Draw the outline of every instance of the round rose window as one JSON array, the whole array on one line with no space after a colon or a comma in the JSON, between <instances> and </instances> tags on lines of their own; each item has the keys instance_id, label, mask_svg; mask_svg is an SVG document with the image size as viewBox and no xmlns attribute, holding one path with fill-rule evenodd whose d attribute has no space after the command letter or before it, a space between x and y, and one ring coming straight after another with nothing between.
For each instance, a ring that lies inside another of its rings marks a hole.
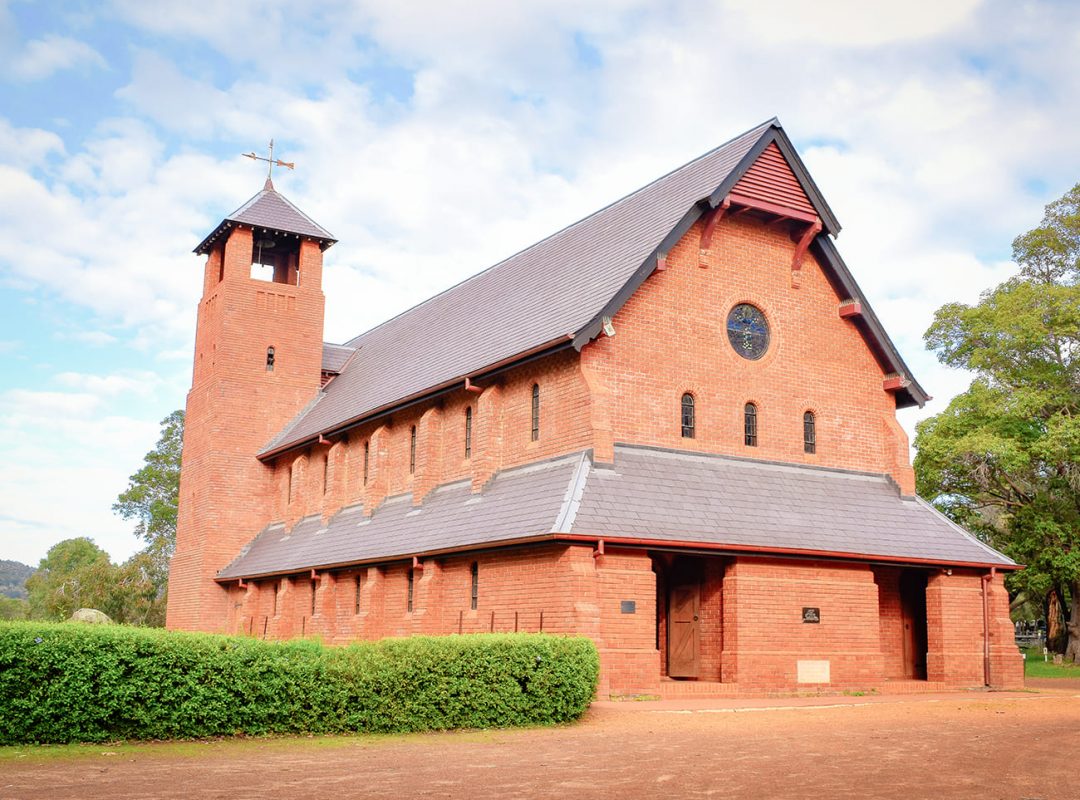
<instances>
[{"instance_id":1,"label":"round rose window","mask_svg":"<svg viewBox=\"0 0 1080 800\"><path fill-rule=\"evenodd\" d=\"M761 358L768 349L770 335L768 324L761 310L749 304L738 304L729 312L727 320L727 329L729 341L737 353L747 359L754 360Z\"/></svg>"}]
</instances>

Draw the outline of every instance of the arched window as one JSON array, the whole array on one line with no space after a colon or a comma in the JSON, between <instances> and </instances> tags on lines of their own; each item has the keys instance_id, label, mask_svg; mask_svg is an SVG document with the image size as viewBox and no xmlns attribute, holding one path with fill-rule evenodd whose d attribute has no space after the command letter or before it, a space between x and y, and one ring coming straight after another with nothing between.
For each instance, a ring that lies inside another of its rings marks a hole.
<instances>
[{"instance_id":1,"label":"arched window","mask_svg":"<svg viewBox=\"0 0 1080 800\"><path fill-rule=\"evenodd\" d=\"M695 403L693 395L689 393L685 393L682 397L681 402L681 432L683 438L695 438Z\"/></svg>"},{"instance_id":2,"label":"arched window","mask_svg":"<svg viewBox=\"0 0 1080 800\"><path fill-rule=\"evenodd\" d=\"M369 470L370 442L365 441L363 451L363 457L362 480L363 485L366 486L368 482Z\"/></svg>"},{"instance_id":3,"label":"arched window","mask_svg":"<svg viewBox=\"0 0 1080 800\"><path fill-rule=\"evenodd\" d=\"M273 584L273 595L272 600L273 602L271 615L276 617L278 614L278 600L281 589L281 581L278 581Z\"/></svg>"},{"instance_id":4,"label":"arched window","mask_svg":"<svg viewBox=\"0 0 1080 800\"><path fill-rule=\"evenodd\" d=\"M747 403L744 408L744 442L746 446L757 446L758 433L757 432L757 411L756 406L752 403Z\"/></svg>"},{"instance_id":5,"label":"arched window","mask_svg":"<svg viewBox=\"0 0 1080 800\"><path fill-rule=\"evenodd\" d=\"M416 426L412 426L410 433L410 453L409 470L410 474L415 473L416 465L416 453L417 431Z\"/></svg>"},{"instance_id":6,"label":"arched window","mask_svg":"<svg viewBox=\"0 0 1080 800\"><path fill-rule=\"evenodd\" d=\"M476 610L478 606L478 562L472 562L470 570L471 578L470 606L472 610Z\"/></svg>"},{"instance_id":7,"label":"arched window","mask_svg":"<svg viewBox=\"0 0 1080 800\"><path fill-rule=\"evenodd\" d=\"M810 411L806 411L803 416L804 452L810 454L816 453L816 426L814 413Z\"/></svg>"},{"instance_id":8,"label":"arched window","mask_svg":"<svg viewBox=\"0 0 1080 800\"><path fill-rule=\"evenodd\" d=\"M467 460L471 458L472 444L472 426L473 414L471 406L465 409L464 456Z\"/></svg>"},{"instance_id":9,"label":"arched window","mask_svg":"<svg viewBox=\"0 0 1080 800\"><path fill-rule=\"evenodd\" d=\"M315 616L317 609L317 597L318 581L313 577L310 582L311 588L311 616Z\"/></svg>"},{"instance_id":10,"label":"arched window","mask_svg":"<svg viewBox=\"0 0 1080 800\"><path fill-rule=\"evenodd\" d=\"M531 423L531 440L536 442L539 438L540 426L540 390L538 384L534 384L532 388Z\"/></svg>"},{"instance_id":11,"label":"arched window","mask_svg":"<svg viewBox=\"0 0 1080 800\"><path fill-rule=\"evenodd\" d=\"M276 353L274 346L268 346L266 353L266 371L270 372L274 370Z\"/></svg>"},{"instance_id":12,"label":"arched window","mask_svg":"<svg viewBox=\"0 0 1080 800\"><path fill-rule=\"evenodd\" d=\"M354 578L355 584L354 588L355 592L354 597L354 614L359 614L361 610L362 582L362 573L357 573Z\"/></svg>"},{"instance_id":13,"label":"arched window","mask_svg":"<svg viewBox=\"0 0 1080 800\"><path fill-rule=\"evenodd\" d=\"M413 608L414 586L414 568L409 568L407 574L407 612L412 614Z\"/></svg>"},{"instance_id":14,"label":"arched window","mask_svg":"<svg viewBox=\"0 0 1080 800\"><path fill-rule=\"evenodd\" d=\"M290 504L293 502L294 464L290 464L288 467L287 482L287 503Z\"/></svg>"},{"instance_id":15,"label":"arched window","mask_svg":"<svg viewBox=\"0 0 1080 800\"><path fill-rule=\"evenodd\" d=\"M324 495L328 493L329 480L330 454L328 450L324 455L323 464L322 487L322 492Z\"/></svg>"}]
</instances>

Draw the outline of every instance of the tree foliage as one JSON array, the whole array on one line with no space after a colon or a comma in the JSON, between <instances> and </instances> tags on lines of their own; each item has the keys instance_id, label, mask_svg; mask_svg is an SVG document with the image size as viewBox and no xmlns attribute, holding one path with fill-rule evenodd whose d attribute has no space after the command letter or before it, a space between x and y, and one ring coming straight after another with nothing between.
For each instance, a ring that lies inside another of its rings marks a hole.
<instances>
[{"instance_id":1,"label":"tree foliage","mask_svg":"<svg viewBox=\"0 0 1080 800\"><path fill-rule=\"evenodd\" d=\"M31 615L34 619L61 620L69 618L74 611L82 607L96 608L105 612L112 589L114 568L107 553L86 536L62 541L52 547L41 561L37 570L26 582Z\"/></svg>"},{"instance_id":2,"label":"tree foliage","mask_svg":"<svg viewBox=\"0 0 1080 800\"><path fill-rule=\"evenodd\" d=\"M171 557L175 544L178 493L184 423L184 410L176 410L161 422L161 435L153 450L146 454L143 466L129 478L129 485L119 496L112 510L125 519L137 521L136 534L148 543L160 545L166 557Z\"/></svg>"},{"instance_id":3,"label":"tree foliage","mask_svg":"<svg viewBox=\"0 0 1080 800\"><path fill-rule=\"evenodd\" d=\"M915 465L919 492L933 500L944 511L1029 567L1013 581L1037 596L1067 586L1072 598L1068 655L1080 661L1080 183L1062 198L1048 206L1042 225L1014 239L1013 256L1020 274L984 294L976 305L948 304L939 309L924 339L942 363L975 373L970 389L954 398L944 412L917 425Z\"/></svg>"}]
</instances>

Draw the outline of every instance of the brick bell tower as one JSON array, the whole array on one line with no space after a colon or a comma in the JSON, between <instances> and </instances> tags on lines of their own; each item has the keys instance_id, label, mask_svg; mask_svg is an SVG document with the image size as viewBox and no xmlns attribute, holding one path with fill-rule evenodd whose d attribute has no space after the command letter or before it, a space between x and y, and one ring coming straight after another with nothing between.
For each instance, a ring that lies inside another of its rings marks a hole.
<instances>
[{"instance_id":1,"label":"brick bell tower","mask_svg":"<svg viewBox=\"0 0 1080 800\"><path fill-rule=\"evenodd\" d=\"M272 503L272 471L255 456L320 390L324 309L324 296L321 287L323 251L337 240L275 190L269 175L262 190L227 218L193 251L206 257L203 294L199 302L192 387L187 397L179 502L176 549L169 575L167 628L223 632L227 616L227 593L213 578L269 520Z\"/></svg>"}]
</instances>

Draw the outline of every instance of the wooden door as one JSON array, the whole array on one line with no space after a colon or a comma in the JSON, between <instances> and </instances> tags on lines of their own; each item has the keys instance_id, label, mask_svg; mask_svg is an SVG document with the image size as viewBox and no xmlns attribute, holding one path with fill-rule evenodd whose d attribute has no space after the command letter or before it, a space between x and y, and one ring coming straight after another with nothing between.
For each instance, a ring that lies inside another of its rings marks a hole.
<instances>
[{"instance_id":1,"label":"wooden door","mask_svg":"<svg viewBox=\"0 0 1080 800\"><path fill-rule=\"evenodd\" d=\"M668 677L695 678L699 676L700 647L700 583L695 581L691 583L682 583L672 586L669 596L668 635Z\"/></svg>"},{"instance_id":2,"label":"wooden door","mask_svg":"<svg viewBox=\"0 0 1080 800\"><path fill-rule=\"evenodd\" d=\"M924 574L916 571L906 571L901 575L900 586L901 612L903 629L902 648L903 656L904 678L925 680L927 675L926 666L927 637L926 600L926 578Z\"/></svg>"}]
</instances>

